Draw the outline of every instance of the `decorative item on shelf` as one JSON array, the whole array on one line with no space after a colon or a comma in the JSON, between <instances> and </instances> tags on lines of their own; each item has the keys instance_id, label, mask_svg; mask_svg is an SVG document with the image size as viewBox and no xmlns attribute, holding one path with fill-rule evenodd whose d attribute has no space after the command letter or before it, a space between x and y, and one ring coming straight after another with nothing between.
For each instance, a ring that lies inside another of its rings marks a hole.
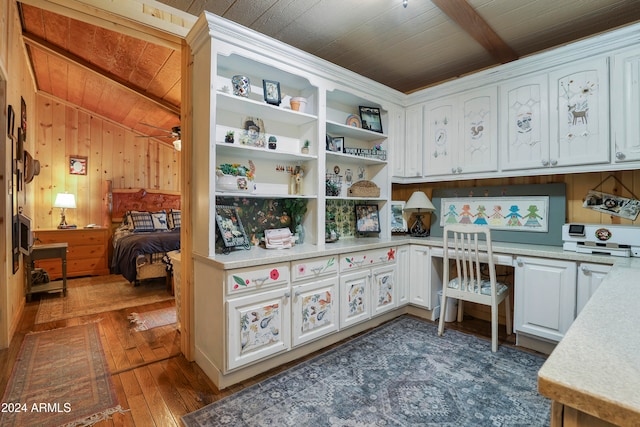
<instances>
[{"instance_id":1,"label":"decorative item on shelf","mask_svg":"<svg viewBox=\"0 0 640 427\"><path fill-rule=\"evenodd\" d=\"M254 117L244 117L242 125L243 129L244 129L239 141L241 144L246 145L258 147L265 147L265 143L266 137L264 124L262 119Z\"/></svg>"},{"instance_id":2,"label":"decorative item on shelf","mask_svg":"<svg viewBox=\"0 0 640 427\"><path fill-rule=\"evenodd\" d=\"M67 224L66 219L66 209L71 208L76 208L76 203L74 194L62 193L58 193L54 202L53 207L56 208L61 208L61 221L57 228L60 229L72 229L76 228L76 225L71 225Z\"/></svg>"},{"instance_id":3,"label":"decorative item on shelf","mask_svg":"<svg viewBox=\"0 0 640 427\"><path fill-rule=\"evenodd\" d=\"M301 153L304 154L308 154L309 152L310 141L308 139L303 143L303 147L301 149Z\"/></svg>"},{"instance_id":4,"label":"decorative item on shelf","mask_svg":"<svg viewBox=\"0 0 640 427\"><path fill-rule=\"evenodd\" d=\"M255 190L255 164L249 159L249 167L238 164L223 164L219 166L216 171L216 190L223 192L251 192Z\"/></svg>"},{"instance_id":5,"label":"decorative item on shelf","mask_svg":"<svg viewBox=\"0 0 640 427\"><path fill-rule=\"evenodd\" d=\"M342 176L337 173L332 174L326 173L326 196L340 196L342 187Z\"/></svg>"},{"instance_id":6,"label":"decorative item on shelf","mask_svg":"<svg viewBox=\"0 0 640 427\"><path fill-rule=\"evenodd\" d=\"M242 247L245 249L250 249L251 245L242 225L242 223L235 207L231 206L216 206L216 223L217 223L221 239L225 245L222 251L224 254L228 254L231 248L238 247Z\"/></svg>"},{"instance_id":7,"label":"decorative item on shelf","mask_svg":"<svg viewBox=\"0 0 640 427\"><path fill-rule=\"evenodd\" d=\"M225 137L225 143L234 143L234 131L227 131Z\"/></svg>"},{"instance_id":8,"label":"decorative item on shelf","mask_svg":"<svg viewBox=\"0 0 640 427\"><path fill-rule=\"evenodd\" d=\"M270 136L268 140L268 148L274 150L276 149L277 145L277 138L274 136Z\"/></svg>"},{"instance_id":9,"label":"decorative item on shelf","mask_svg":"<svg viewBox=\"0 0 640 427\"><path fill-rule=\"evenodd\" d=\"M331 213L332 212L328 212L325 221L325 242L332 243L338 240L340 236L337 226L335 218L335 214Z\"/></svg>"},{"instance_id":10,"label":"decorative item on shelf","mask_svg":"<svg viewBox=\"0 0 640 427\"><path fill-rule=\"evenodd\" d=\"M290 100L290 106L293 111L305 112L306 107L307 99L303 97L292 97Z\"/></svg>"},{"instance_id":11,"label":"decorative item on shelf","mask_svg":"<svg viewBox=\"0 0 640 427\"><path fill-rule=\"evenodd\" d=\"M345 147L343 151L347 154L367 158L371 158L385 161L387 157L386 150L382 150L380 145L377 145L372 149L355 148Z\"/></svg>"},{"instance_id":12,"label":"decorative item on shelf","mask_svg":"<svg viewBox=\"0 0 640 427\"><path fill-rule=\"evenodd\" d=\"M344 137L333 137L330 146L330 151L337 152L343 152L344 144Z\"/></svg>"},{"instance_id":13,"label":"decorative item on shelf","mask_svg":"<svg viewBox=\"0 0 640 427\"><path fill-rule=\"evenodd\" d=\"M361 120L357 115L351 114L347 117L346 122L345 122L347 126L353 127L360 128L362 127Z\"/></svg>"},{"instance_id":14,"label":"decorative item on shelf","mask_svg":"<svg viewBox=\"0 0 640 427\"><path fill-rule=\"evenodd\" d=\"M285 211L290 215L291 221L290 226L290 230L297 235L297 243L302 244L305 236L304 229L302 222L307 209L308 199L291 198L283 200Z\"/></svg>"},{"instance_id":15,"label":"decorative item on shelf","mask_svg":"<svg viewBox=\"0 0 640 427\"><path fill-rule=\"evenodd\" d=\"M277 229L268 229L264 231L265 247L268 249L282 249L291 248L294 244L294 237L289 228L281 228Z\"/></svg>"},{"instance_id":16,"label":"decorative item on shelf","mask_svg":"<svg viewBox=\"0 0 640 427\"><path fill-rule=\"evenodd\" d=\"M381 120L380 109L375 107L369 107L361 106L359 107L361 122L361 127L368 130L381 133L383 132L382 127Z\"/></svg>"},{"instance_id":17,"label":"decorative item on shelf","mask_svg":"<svg viewBox=\"0 0 640 427\"><path fill-rule=\"evenodd\" d=\"M265 102L269 104L279 106L281 102L281 98L280 83L275 81L267 80L263 80L263 94Z\"/></svg>"},{"instance_id":18,"label":"decorative item on shelf","mask_svg":"<svg viewBox=\"0 0 640 427\"><path fill-rule=\"evenodd\" d=\"M233 88L233 93L237 96L248 97L251 91L250 80L247 76L239 75L234 75L231 80Z\"/></svg>"},{"instance_id":19,"label":"decorative item on shelf","mask_svg":"<svg viewBox=\"0 0 640 427\"><path fill-rule=\"evenodd\" d=\"M349 188L348 193L349 197L380 197L380 188L374 183L370 181L366 180L362 180L352 184Z\"/></svg>"},{"instance_id":20,"label":"decorative item on shelf","mask_svg":"<svg viewBox=\"0 0 640 427\"><path fill-rule=\"evenodd\" d=\"M359 234L380 233L381 229L380 227L378 205L374 204L362 204L355 206L356 226L356 232Z\"/></svg>"},{"instance_id":21,"label":"decorative item on shelf","mask_svg":"<svg viewBox=\"0 0 640 427\"><path fill-rule=\"evenodd\" d=\"M422 220L423 212L432 212L436 210L434 206L424 192L420 191L415 191L410 198L404 207L404 212L416 212L416 220L410 229L411 235L415 237L429 237L429 231L425 226Z\"/></svg>"},{"instance_id":22,"label":"decorative item on shelf","mask_svg":"<svg viewBox=\"0 0 640 427\"><path fill-rule=\"evenodd\" d=\"M290 195L300 195L304 176L304 171L301 165L297 165L291 169L290 168L291 173L290 184Z\"/></svg>"},{"instance_id":23,"label":"decorative item on shelf","mask_svg":"<svg viewBox=\"0 0 640 427\"><path fill-rule=\"evenodd\" d=\"M391 201L391 219L390 224L392 233L406 233L408 230L407 223L405 219L403 214L405 205L405 201Z\"/></svg>"}]
</instances>

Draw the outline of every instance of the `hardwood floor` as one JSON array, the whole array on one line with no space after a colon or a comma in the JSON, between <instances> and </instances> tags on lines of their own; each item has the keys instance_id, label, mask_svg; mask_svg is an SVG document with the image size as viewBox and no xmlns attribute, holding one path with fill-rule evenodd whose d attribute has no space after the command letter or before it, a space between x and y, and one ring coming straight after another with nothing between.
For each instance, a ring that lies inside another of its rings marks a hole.
<instances>
[{"instance_id":1,"label":"hardwood floor","mask_svg":"<svg viewBox=\"0 0 640 427\"><path fill-rule=\"evenodd\" d=\"M39 300L36 295L31 303L27 303L20 325L9 349L0 351L0 390L4 392L25 335L30 332L47 330L99 320L102 341L115 386L118 399L122 407L129 410L124 414L115 414L110 420L98 422L95 426L182 426L181 416L250 386L317 354L313 354L299 360L275 369L222 391L217 389L195 363L189 362L181 355L179 348L180 336L175 324L140 332L132 331L127 315L135 311L149 311L175 305L172 300L93 315L36 325L35 321ZM490 339L490 323L466 317L463 323L448 323L446 328L460 330ZM505 338L504 327L501 331L499 345L514 346L515 334ZM68 284L73 287L73 279ZM90 280L101 280L97 277Z\"/></svg>"}]
</instances>

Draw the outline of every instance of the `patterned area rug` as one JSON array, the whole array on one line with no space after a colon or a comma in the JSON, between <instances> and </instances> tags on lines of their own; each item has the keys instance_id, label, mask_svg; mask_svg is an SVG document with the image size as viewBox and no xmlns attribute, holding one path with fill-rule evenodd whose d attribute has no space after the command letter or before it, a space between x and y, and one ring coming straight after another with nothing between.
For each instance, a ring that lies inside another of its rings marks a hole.
<instances>
[{"instance_id":1,"label":"patterned area rug","mask_svg":"<svg viewBox=\"0 0 640 427\"><path fill-rule=\"evenodd\" d=\"M43 332L33 333L25 336L15 367L2 400L3 408L0 414L0 426L33 426L88 425L107 418L114 413L122 411L118 403L103 349L100 340L100 332L96 323L74 326Z\"/></svg>"},{"instance_id":2,"label":"patterned area rug","mask_svg":"<svg viewBox=\"0 0 640 427\"><path fill-rule=\"evenodd\" d=\"M176 309L174 306L152 311L139 313L133 312L128 317L133 326L134 331L142 331L177 323Z\"/></svg>"},{"instance_id":3,"label":"patterned area rug","mask_svg":"<svg viewBox=\"0 0 640 427\"><path fill-rule=\"evenodd\" d=\"M37 324L95 314L172 299L173 297L167 292L165 280L146 281L136 288L120 275L111 275L93 278L74 279L68 281L67 297L62 297L60 293L42 295L35 322Z\"/></svg>"},{"instance_id":4,"label":"patterned area rug","mask_svg":"<svg viewBox=\"0 0 640 427\"><path fill-rule=\"evenodd\" d=\"M268 425L291 426L431 426L446 427L477 426L548 426L550 421L550 402L537 393L537 373L545 359L541 357L502 346L497 353L492 353L490 342L452 330L445 330L445 337L437 337L437 325L404 315L317 357L183 417L186 426L257 426Z\"/></svg>"}]
</instances>

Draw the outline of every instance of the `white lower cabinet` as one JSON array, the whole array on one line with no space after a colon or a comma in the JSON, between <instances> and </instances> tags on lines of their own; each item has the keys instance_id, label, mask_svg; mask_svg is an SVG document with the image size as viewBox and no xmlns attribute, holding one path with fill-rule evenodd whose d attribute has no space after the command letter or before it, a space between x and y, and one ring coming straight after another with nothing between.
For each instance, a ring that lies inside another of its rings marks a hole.
<instances>
[{"instance_id":1,"label":"white lower cabinet","mask_svg":"<svg viewBox=\"0 0 640 427\"><path fill-rule=\"evenodd\" d=\"M396 297L398 305L404 305L409 303L411 297L410 292L410 251L411 245L404 245L397 248L397 260L396 293Z\"/></svg>"},{"instance_id":2,"label":"white lower cabinet","mask_svg":"<svg viewBox=\"0 0 640 427\"><path fill-rule=\"evenodd\" d=\"M233 369L289 349L291 341L291 316L290 293L289 287L240 297L227 299L227 318L228 332L227 336L228 360L228 369Z\"/></svg>"},{"instance_id":3,"label":"white lower cabinet","mask_svg":"<svg viewBox=\"0 0 640 427\"><path fill-rule=\"evenodd\" d=\"M608 274L612 267L611 265L596 264L590 263L580 263L577 273L577 296L576 315L579 314L586 304L589 299L597 289L604 278Z\"/></svg>"},{"instance_id":4,"label":"white lower cabinet","mask_svg":"<svg viewBox=\"0 0 640 427\"><path fill-rule=\"evenodd\" d=\"M429 246L414 245L410 245L410 258L408 276L410 291L410 302L415 305L429 309L431 309L436 305L432 299L431 284L432 264Z\"/></svg>"},{"instance_id":5,"label":"white lower cabinet","mask_svg":"<svg viewBox=\"0 0 640 427\"><path fill-rule=\"evenodd\" d=\"M572 323L575 317L576 285L576 262L528 257L517 257L515 264L515 291L514 314L514 328L516 332L520 332L554 341L560 341Z\"/></svg>"}]
</instances>

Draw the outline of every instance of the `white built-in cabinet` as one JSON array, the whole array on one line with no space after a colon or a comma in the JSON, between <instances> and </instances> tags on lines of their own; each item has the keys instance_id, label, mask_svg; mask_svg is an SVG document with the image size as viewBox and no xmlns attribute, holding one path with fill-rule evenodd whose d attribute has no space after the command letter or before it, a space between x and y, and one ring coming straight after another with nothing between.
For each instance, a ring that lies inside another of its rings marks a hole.
<instances>
[{"instance_id":1,"label":"white built-in cabinet","mask_svg":"<svg viewBox=\"0 0 640 427\"><path fill-rule=\"evenodd\" d=\"M514 331L557 342L561 340L575 318L576 294L576 262L551 259L528 257L517 257L515 261L514 326Z\"/></svg>"},{"instance_id":2,"label":"white built-in cabinet","mask_svg":"<svg viewBox=\"0 0 640 427\"><path fill-rule=\"evenodd\" d=\"M404 147L393 154L404 159L404 169L401 174L394 171L396 176L417 177L421 177L423 173L423 148L424 142L423 127L423 105L412 106L407 108L405 114L405 130Z\"/></svg>"},{"instance_id":3,"label":"white built-in cabinet","mask_svg":"<svg viewBox=\"0 0 640 427\"><path fill-rule=\"evenodd\" d=\"M549 97L551 106L550 115L551 148L548 162L544 162L542 166L565 166L609 163L610 158L609 139L609 85L608 58L604 56L575 62L561 66L549 73L550 91Z\"/></svg>"},{"instance_id":4,"label":"white built-in cabinet","mask_svg":"<svg viewBox=\"0 0 640 427\"><path fill-rule=\"evenodd\" d=\"M396 257L397 259L397 273L396 280L397 278L396 291L396 299L399 306L404 305L409 303L411 298L410 289L410 251L410 245L402 245L397 247Z\"/></svg>"},{"instance_id":5,"label":"white built-in cabinet","mask_svg":"<svg viewBox=\"0 0 640 427\"><path fill-rule=\"evenodd\" d=\"M497 89L496 85L464 92L455 96L437 100L429 103L424 108L424 129L425 135L424 158L424 176L478 173L496 171L498 166Z\"/></svg>"},{"instance_id":6,"label":"white built-in cabinet","mask_svg":"<svg viewBox=\"0 0 640 427\"><path fill-rule=\"evenodd\" d=\"M410 269L409 274L410 300L411 304L428 309L432 309L435 305L432 296L431 278L432 272L432 265L429 247L420 245L410 245Z\"/></svg>"},{"instance_id":7,"label":"white built-in cabinet","mask_svg":"<svg viewBox=\"0 0 640 427\"><path fill-rule=\"evenodd\" d=\"M611 71L611 133L614 162L618 163L640 161L640 48L634 47L618 52L612 56Z\"/></svg>"},{"instance_id":8,"label":"white built-in cabinet","mask_svg":"<svg viewBox=\"0 0 640 427\"><path fill-rule=\"evenodd\" d=\"M576 316L580 313L590 298L600 285L605 276L608 274L612 267L613 266L608 265L589 263L580 263L578 267L577 276L577 291Z\"/></svg>"}]
</instances>

